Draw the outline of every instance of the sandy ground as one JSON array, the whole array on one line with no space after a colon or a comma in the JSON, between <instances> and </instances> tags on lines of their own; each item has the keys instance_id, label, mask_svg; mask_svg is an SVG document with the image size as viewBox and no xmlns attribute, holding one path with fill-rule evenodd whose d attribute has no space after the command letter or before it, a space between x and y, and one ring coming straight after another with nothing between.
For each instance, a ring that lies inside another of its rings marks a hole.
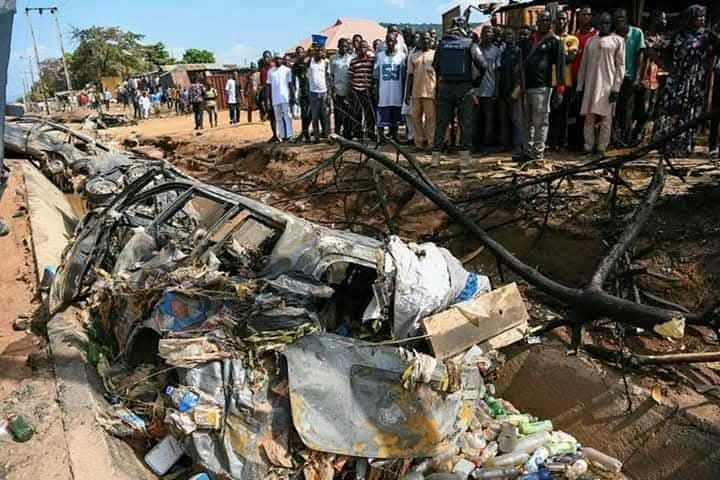
<instances>
[{"instance_id":1,"label":"sandy ground","mask_svg":"<svg viewBox=\"0 0 720 480\"><path fill-rule=\"evenodd\" d=\"M138 125L116 128L112 129L112 138L125 138L137 134L148 136L168 135L174 138L181 138L188 139L196 136L207 142L226 142L239 141L243 143L252 143L266 141L273 135L268 122L261 122L259 112L253 112L253 122L249 124L246 111L241 112L241 123L234 125L229 125L228 110L218 112L218 127L209 128L207 116L205 116L205 128L199 132L194 129L194 118L192 114L178 115L163 112L160 117L140 121ZM296 132L300 131L301 127L300 121L296 120L293 125ZM110 113L122 113L122 108L114 107ZM131 118L132 112L127 110L126 114Z\"/></svg>"},{"instance_id":2,"label":"sandy ground","mask_svg":"<svg viewBox=\"0 0 720 480\"><path fill-rule=\"evenodd\" d=\"M30 233L27 216L25 192L20 168L14 168L10 182L0 205L0 216L8 222L11 228L11 235L0 239L0 256L3 266L0 270L0 369L0 419L16 413L23 415L36 432L28 443L18 443L7 437L0 436L0 478L23 480L27 479L62 480L71 478L60 409L56 400L56 385L53 371L47 356L43 340L28 330L15 331L13 324L19 319L27 323L42 324L45 313L40 303L35 299L36 285L35 267L30 248Z\"/></svg>"}]
</instances>

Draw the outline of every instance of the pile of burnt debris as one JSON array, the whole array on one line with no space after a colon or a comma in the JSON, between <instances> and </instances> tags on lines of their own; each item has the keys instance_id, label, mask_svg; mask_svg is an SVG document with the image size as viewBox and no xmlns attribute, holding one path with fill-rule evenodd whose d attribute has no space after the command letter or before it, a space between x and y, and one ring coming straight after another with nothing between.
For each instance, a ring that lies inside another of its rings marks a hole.
<instances>
[{"instance_id":1,"label":"pile of burnt debris","mask_svg":"<svg viewBox=\"0 0 720 480\"><path fill-rule=\"evenodd\" d=\"M141 449L148 467L158 475L182 479L201 472L216 478L252 479L269 478L476 478L480 479L621 478L620 462L580 443L568 433L555 430L551 422L522 413L496 395L492 377L503 361L498 349L528 336L528 315L523 298L514 283L493 289L487 276L468 271L450 252L433 244L408 244L396 237L380 240L319 226L243 196L190 179L163 162L140 161L110 151L57 125L30 122L30 130L44 133L23 138L49 142L70 134L57 158L35 157L43 166L56 161L56 176L76 186L81 177L89 207L56 273L49 296L53 315L80 301L90 311L88 357L102 379L108 405L96 418L108 431Z\"/></svg>"}]
</instances>

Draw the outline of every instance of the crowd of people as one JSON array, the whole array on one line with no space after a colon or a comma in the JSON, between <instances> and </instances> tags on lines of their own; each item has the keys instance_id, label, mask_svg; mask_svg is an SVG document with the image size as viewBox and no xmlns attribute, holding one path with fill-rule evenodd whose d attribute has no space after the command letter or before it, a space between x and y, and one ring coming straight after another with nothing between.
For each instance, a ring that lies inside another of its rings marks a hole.
<instances>
[{"instance_id":1,"label":"crowd of people","mask_svg":"<svg viewBox=\"0 0 720 480\"><path fill-rule=\"evenodd\" d=\"M464 17L456 18L452 29L439 38L435 31L415 32L390 26L384 39L364 39L361 35L340 39L333 54L328 56L325 45L313 44L309 51L298 46L293 55L266 52L243 80L234 73L226 82L224 92L230 124L239 123L241 109L247 110L249 123L258 109L262 121L269 120L273 133L271 142L307 142L325 138L332 131L344 137L382 142L388 139L413 145L420 151L432 152L436 162L441 151L460 150L467 160L471 154L511 150L515 160L542 160L547 150L581 149L588 157L604 156L611 145L630 148L649 138L660 138L705 111L707 98L713 98L713 107L720 107L720 81L714 82L714 92L708 91L713 57L719 43L717 35L705 27L706 8L690 6L679 29L669 31L664 12L652 12L642 29L629 23L627 11L595 12L589 7L538 15L535 25L523 25L516 29L492 24L471 32ZM219 93L201 74L186 88L163 88L157 76L127 79L118 89L118 101L133 109L137 120L166 109L177 114L194 114L196 129L203 129L206 115L211 127L217 126ZM665 149L674 154L687 154L695 148L695 130L691 129L668 142ZM718 157L718 120L711 124L709 143L711 155ZM108 92L99 92L98 103L109 103ZM294 131L292 119L301 119L299 133ZM401 125L406 128L402 141L399 134ZM570 32L571 18L576 27Z\"/></svg>"},{"instance_id":2,"label":"crowd of people","mask_svg":"<svg viewBox=\"0 0 720 480\"><path fill-rule=\"evenodd\" d=\"M336 53L327 58L323 45L314 45L310 52L298 46L294 56L265 53L260 61L259 107L273 129L272 141L305 141L322 139L329 133L331 116L335 133L350 138L399 141L399 126L406 125L406 140L420 150L434 153L434 161L442 150L457 148L466 155L512 149L514 158L524 161L544 159L546 150L579 149L589 157L604 156L610 146L630 147L650 138L659 138L704 112L712 57L719 43L717 35L705 27L706 8L694 5L685 12L685 20L679 30L668 32L665 13L653 11L643 29L630 25L627 11L595 12L588 6L574 11L577 28L570 33L570 12L540 13L535 25L522 25L518 30L490 24L477 33L468 29L464 18L455 19L453 28L439 39L434 31L412 32L390 27L384 40L370 42L359 35L338 41ZM690 130L668 142L665 149L674 154L687 154L695 148L695 130ZM713 122L710 138L711 155L717 156L718 122ZM296 136L292 125L293 111L299 112L301 130ZM715 82L714 102L720 106L720 82Z\"/></svg>"}]
</instances>

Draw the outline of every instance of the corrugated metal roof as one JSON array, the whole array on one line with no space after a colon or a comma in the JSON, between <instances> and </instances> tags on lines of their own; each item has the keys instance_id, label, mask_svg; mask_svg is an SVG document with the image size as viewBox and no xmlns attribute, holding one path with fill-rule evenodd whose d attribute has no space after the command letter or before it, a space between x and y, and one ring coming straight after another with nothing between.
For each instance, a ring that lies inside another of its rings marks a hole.
<instances>
[{"instance_id":1,"label":"corrugated metal roof","mask_svg":"<svg viewBox=\"0 0 720 480\"><path fill-rule=\"evenodd\" d=\"M370 42L376 39L384 39L387 32L386 28L382 27L379 23L372 20L364 19L339 18L334 24L319 32L314 32L328 37L326 45L328 49L335 49L340 38L345 38L352 39L353 35L358 34L362 35L364 39ZM312 42L311 37L308 37L291 48L287 51L293 52L297 46L301 46L308 50L311 46Z\"/></svg>"}]
</instances>

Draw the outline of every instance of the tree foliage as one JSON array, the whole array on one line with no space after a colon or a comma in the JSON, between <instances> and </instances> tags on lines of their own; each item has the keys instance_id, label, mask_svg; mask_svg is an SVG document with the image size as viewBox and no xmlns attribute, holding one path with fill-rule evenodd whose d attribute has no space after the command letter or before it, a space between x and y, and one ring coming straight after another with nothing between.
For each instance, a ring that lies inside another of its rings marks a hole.
<instances>
[{"instance_id":1,"label":"tree foliage","mask_svg":"<svg viewBox=\"0 0 720 480\"><path fill-rule=\"evenodd\" d=\"M184 53L182 60L183 63L215 63L215 58L214 54L210 51L202 49L198 49L190 48L192 49L187 49Z\"/></svg>"},{"instance_id":2,"label":"tree foliage","mask_svg":"<svg viewBox=\"0 0 720 480\"><path fill-rule=\"evenodd\" d=\"M104 27L95 26L85 29L76 29L72 35L78 46L74 52L71 67L76 88L81 88L90 83L99 84L102 76L124 76L129 74L143 71L147 65L145 46L140 43L144 35L122 30L118 27Z\"/></svg>"},{"instance_id":3,"label":"tree foliage","mask_svg":"<svg viewBox=\"0 0 720 480\"><path fill-rule=\"evenodd\" d=\"M66 91L67 87L61 58L49 58L41 61L40 65L41 77L49 97L53 97L57 92ZM40 101L42 98L42 92L40 84L36 81L31 87L31 98L35 101ZM69 61L72 57L68 54L65 59Z\"/></svg>"},{"instance_id":4,"label":"tree foliage","mask_svg":"<svg viewBox=\"0 0 720 480\"><path fill-rule=\"evenodd\" d=\"M163 65L170 65L176 63L176 60L171 56L163 42L160 42L148 45L144 47L144 54L146 63L153 69Z\"/></svg>"}]
</instances>

